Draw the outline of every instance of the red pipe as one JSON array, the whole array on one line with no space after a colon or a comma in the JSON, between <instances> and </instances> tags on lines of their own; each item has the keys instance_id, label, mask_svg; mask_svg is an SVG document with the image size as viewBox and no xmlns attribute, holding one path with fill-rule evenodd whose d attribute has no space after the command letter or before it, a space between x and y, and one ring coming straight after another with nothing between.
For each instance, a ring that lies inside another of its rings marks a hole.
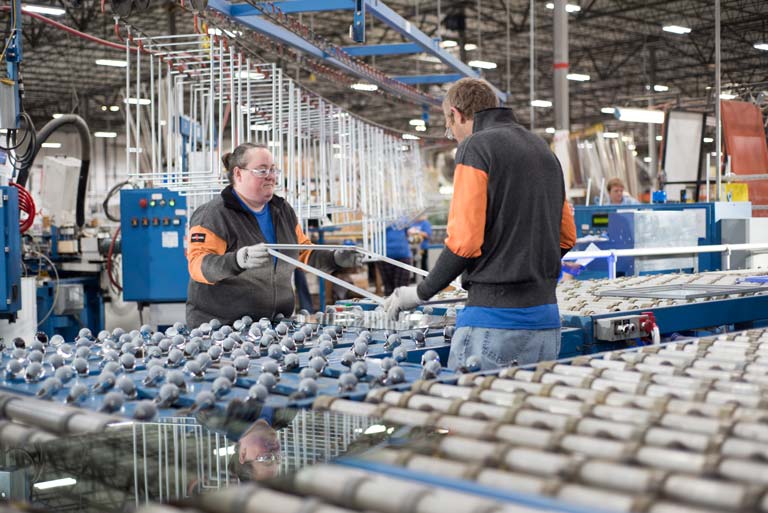
<instances>
[{"instance_id":1,"label":"red pipe","mask_svg":"<svg viewBox=\"0 0 768 513\"><path fill-rule=\"evenodd\" d=\"M102 39L85 33L55 21L39 14L27 11L22 8L22 14L36 19L69 33L92 42L118 50L125 51L125 46ZM0 10L5 11L10 11L10 6L0 6ZM139 48L131 47L130 50L134 52L138 52Z\"/></svg>"}]
</instances>

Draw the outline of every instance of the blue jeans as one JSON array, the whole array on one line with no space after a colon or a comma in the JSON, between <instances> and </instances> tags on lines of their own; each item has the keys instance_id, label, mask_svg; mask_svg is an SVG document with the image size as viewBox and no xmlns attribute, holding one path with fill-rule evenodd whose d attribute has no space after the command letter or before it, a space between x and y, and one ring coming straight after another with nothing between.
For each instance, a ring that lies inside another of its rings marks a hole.
<instances>
[{"instance_id":1,"label":"blue jeans","mask_svg":"<svg viewBox=\"0 0 768 513\"><path fill-rule=\"evenodd\" d=\"M561 342L560 328L537 330L518 330L472 327L460 327L455 332L451 344L448 367L454 370L463 366L469 356L476 355L480 357L483 370L487 370L509 366L513 364L524 365L558 358Z\"/></svg>"}]
</instances>

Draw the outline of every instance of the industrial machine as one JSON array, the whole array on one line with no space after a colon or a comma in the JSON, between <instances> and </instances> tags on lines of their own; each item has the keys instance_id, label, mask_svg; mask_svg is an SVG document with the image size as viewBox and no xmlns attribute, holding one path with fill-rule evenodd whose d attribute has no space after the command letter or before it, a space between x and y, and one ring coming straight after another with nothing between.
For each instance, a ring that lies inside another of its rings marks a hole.
<instances>
[{"instance_id":1,"label":"industrial machine","mask_svg":"<svg viewBox=\"0 0 768 513\"><path fill-rule=\"evenodd\" d=\"M21 306L21 244L19 226L19 216L18 193L17 189L11 186L1 186L0 191L0 248L3 248L0 252L0 318L15 320L16 315Z\"/></svg>"},{"instance_id":2,"label":"industrial machine","mask_svg":"<svg viewBox=\"0 0 768 513\"><path fill-rule=\"evenodd\" d=\"M651 204L586 206L576 206L574 215L577 232L577 249L582 250L593 244L600 249L613 249L708 245L720 244L723 240L723 221L751 218L751 203L715 203ZM699 272L723 269L719 253L694 256L620 258L617 264L617 276L626 276L664 272ZM606 259L598 259L588 264L578 277L583 280L608 276Z\"/></svg>"},{"instance_id":3,"label":"industrial machine","mask_svg":"<svg viewBox=\"0 0 768 513\"><path fill-rule=\"evenodd\" d=\"M187 207L186 197L164 188L149 189L122 189L121 194L121 217L123 294L124 300L148 303L186 302L189 277L186 255Z\"/></svg>"}]
</instances>

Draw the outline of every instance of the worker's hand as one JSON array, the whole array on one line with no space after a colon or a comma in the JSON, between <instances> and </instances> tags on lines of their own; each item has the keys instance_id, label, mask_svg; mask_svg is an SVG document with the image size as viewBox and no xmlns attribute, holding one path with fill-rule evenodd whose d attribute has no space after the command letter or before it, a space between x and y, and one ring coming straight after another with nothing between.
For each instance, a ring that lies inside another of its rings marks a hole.
<instances>
[{"instance_id":1,"label":"worker's hand","mask_svg":"<svg viewBox=\"0 0 768 513\"><path fill-rule=\"evenodd\" d=\"M392 321L396 321L400 312L413 309L424 302L418 297L416 285L415 286L401 287L395 289L392 295L385 300L384 307L387 320Z\"/></svg>"},{"instance_id":2,"label":"worker's hand","mask_svg":"<svg viewBox=\"0 0 768 513\"><path fill-rule=\"evenodd\" d=\"M341 268L354 268L362 266L362 255L354 250L335 250L333 254L334 263Z\"/></svg>"},{"instance_id":3,"label":"worker's hand","mask_svg":"<svg viewBox=\"0 0 768 513\"><path fill-rule=\"evenodd\" d=\"M262 243L241 248L237 252L237 264L243 269L251 269L267 265L271 262L271 257L265 244Z\"/></svg>"}]
</instances>

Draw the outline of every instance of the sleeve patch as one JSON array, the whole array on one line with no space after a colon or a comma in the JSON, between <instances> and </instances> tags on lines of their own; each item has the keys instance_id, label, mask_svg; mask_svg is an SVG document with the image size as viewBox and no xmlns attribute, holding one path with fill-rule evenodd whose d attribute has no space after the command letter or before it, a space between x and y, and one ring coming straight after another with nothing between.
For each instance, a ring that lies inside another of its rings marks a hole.
<instances>
[{"instance_id":1,"label":"sleeve patch","mask_svg":"<svg viewBox=\"0 0 768 513\"><path fill-rule=\"evenodd\" d=\"M204 243L206 239L206 234L204 233L192 233L190 237L190 241L193 243Z\"/></svg>"}]
</instances>

